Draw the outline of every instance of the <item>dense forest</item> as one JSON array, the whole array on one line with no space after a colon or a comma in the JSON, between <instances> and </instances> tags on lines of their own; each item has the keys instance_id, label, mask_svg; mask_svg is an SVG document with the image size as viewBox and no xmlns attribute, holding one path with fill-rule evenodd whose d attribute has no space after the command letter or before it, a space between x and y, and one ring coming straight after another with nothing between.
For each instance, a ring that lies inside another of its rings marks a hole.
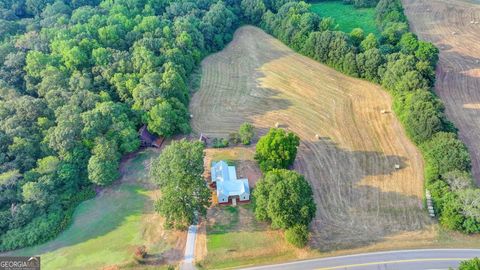
<instances>
[{"instance_id":1,"label":"dense forest","mask_svg":"<svg viewBox=\"0 0 480 270\"><path fill-rule=\"evenodd\" d=\"M122 155L137 150L140 144L136 130L146 123L150 131L162 136L189 132L188 104L189 100L188 78L203 57L224 47L239 24L239 5L234 1L104 0L25 0L1 0L0 5L0 142L0 250L9 250L42 242L55 236L69 224L73 209L80 202L94 195L94 186L108 185L118 177L119 160Z\"/></svg>"},{"instance_id":2,"label":"dense forest","mask_svg":"<svg viewBox=\"0 0 480 270\"><path fill-rule=\"evenodd\" d=\"M470 173L470 158L463 143L457 139L456 130L444 115L442 103L431 91L435 78L434 68L438 59L438 51L432 44L418 40L408 29L408 25L399 0L380 0L376 6L378 26L382 33L380 39L372 34L365 36L360 28L348 33L335 31L332 18L322 18L309 11L308 3L292 0L26 0L0 0L0 251L36 244L54 237L69 224L74 207L80 202L94 195L94 187L108 185L117 178L120 156L137 150L140 144L136 131L145 123L152 133L163 136L189 132L189 78L203 57L222 48L231 40L233 32L242 22L258 25L297 51L347 74L382 84L395 97L395 109L412 140L423 149L427 164L426 185L430 188L443 224L450 228L471 232L480 231L480 205L475 205L479 190L474 188ZM376 1L357 0L345 2L359 6L375 6Z\"/></svg>"}]
</instances>

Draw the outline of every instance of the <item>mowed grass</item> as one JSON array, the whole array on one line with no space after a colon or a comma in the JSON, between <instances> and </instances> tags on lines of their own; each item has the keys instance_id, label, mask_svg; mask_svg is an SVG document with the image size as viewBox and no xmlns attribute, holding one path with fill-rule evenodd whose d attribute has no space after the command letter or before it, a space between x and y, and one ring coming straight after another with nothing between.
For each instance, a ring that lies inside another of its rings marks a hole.
<instances>
[{"instance_id":1,"label":"mowed grass","mask_svg":"<svg viewBox=\"0 0 480 270\"><path fill-rule=\"evenodd\" d=\"M371 33L379 36L380 34L376 26L375 19L375 8L356 8L352 5L347 5L342 3L342 1L320 1L311 3L311 10L316 13L322 17L330 17L334 18L340 30L344 32L349 33L355 28L359 28L363 29L366 34Z\"/></svg>"},{"instance_id":2,"label":"mowed grass","mask_svg":"<svg viewBox=\"0 0 480 270\"><path fill-rule=\"evenodd\" d=\"M45 244L17 251L13 255L41 255L43 269L96 269L102 266L125 261L131 258L135 245L141 243L141 235L139 229L143 208L148 199L143 189L134 185L120 185L109 193L82 203L76 208L73 224L57 238Z\"/></svg>"},{"instance_id":3,"label":"mowed grass","mask_svg":"<svg viewBox=\"0 0 480 270\"><path fill-rule=\"evenodd\" d=\"M140 153L125 163L122 169L123 177L95 198L82 203L76 208L71 226L56 238L44 244L11 252L7 255L29 256L34 255L40 255L42 260L42 269L97 269L111 265L120 265L132 261L135 248L140 245L146 245L149 252L161 253L171 247L168 241L157 241L160 236L151 236L158 233L158 229L151 228L152 216L157 217L152 208L153 201L152 196L156 191L147 189L141 184L146 182L146 174L145 161L157 155L153 152L148 151ZM161 223L155 227L161 227ZM151 242L147 239L155 239Z\"/></svg>"},{"instance_id":4,"label":"mowed grass","mask_svg":"<svg viewBox=\"0 0 480 270\"><path fill-rule=\"evenodd\" d=\"M208 269L220 269L227 268L289 260L299 257L298 253L309 253L305 250L298 249L285 242L281 232L270 229L266 223L255 221L252 204L246 204L235 207L229 206L217 206L209 212L207 228L207 248L208 252L207 257L204 261L200 263L201 268Z\"/></svg>"}]
</instances>

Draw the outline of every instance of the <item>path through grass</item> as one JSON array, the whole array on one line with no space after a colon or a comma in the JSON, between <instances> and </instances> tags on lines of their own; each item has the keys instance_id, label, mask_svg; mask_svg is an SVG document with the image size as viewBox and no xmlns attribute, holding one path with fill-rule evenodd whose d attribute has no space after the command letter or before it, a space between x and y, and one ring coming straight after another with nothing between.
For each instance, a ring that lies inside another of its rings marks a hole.
<instances>
[{"instance_id":1,"label":"path through grass","mask_svg":"<svg viewBox=\"0 0 480 270\"><path fill-rule=\"evenodd\" d=\"M347 5L342 3L342 1L317 1L312 3L311 4L311 10L316 13L323 17L330 17L334 18L339 27L339 30L349 33L355 28L359 28L363 29L366 34L371 33L379 36L380 34L376 26L375 19L375 8L356 8L352 5Z\"/></svg>"}]
</instances>

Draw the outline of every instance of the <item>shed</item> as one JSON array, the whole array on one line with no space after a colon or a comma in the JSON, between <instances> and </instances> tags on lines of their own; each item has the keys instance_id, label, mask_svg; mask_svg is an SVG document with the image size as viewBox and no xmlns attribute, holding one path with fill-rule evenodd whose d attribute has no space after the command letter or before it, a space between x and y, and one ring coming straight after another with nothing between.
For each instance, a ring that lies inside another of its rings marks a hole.
<instances>
[{"instance_id":1,"label":"shed","mask_svg":"<svg viewBox=\"0 0 480 270\"><path fill-rule=\"evenodd\" d=\"M139 137L141 142L141 146L146 147L154 147L158 148L163 144L164 138L162 137L158 137L154 135L149 132L146 125L144 125L140 128L139 133Z\"/></svg>"}]
</instances>

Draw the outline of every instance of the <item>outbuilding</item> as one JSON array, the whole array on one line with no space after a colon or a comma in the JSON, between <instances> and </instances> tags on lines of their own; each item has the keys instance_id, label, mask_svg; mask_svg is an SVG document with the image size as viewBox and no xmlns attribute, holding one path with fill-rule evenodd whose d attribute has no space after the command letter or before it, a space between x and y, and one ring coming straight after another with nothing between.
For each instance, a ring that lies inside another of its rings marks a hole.
<instances>
[{"instance_id":1,"label":"outbuilding","mask_svg":"<svg viewBox=\"0 0 480 270\"><path fill-rule=\"evenodd\" d=\"M144 125L140 128L139 133L139 137L141 142L141 146L144 147L153 147L160 148L163 143L164 139L165 138L155 136L149 132L146 125Z\"/></svg>"}]
</instances>

